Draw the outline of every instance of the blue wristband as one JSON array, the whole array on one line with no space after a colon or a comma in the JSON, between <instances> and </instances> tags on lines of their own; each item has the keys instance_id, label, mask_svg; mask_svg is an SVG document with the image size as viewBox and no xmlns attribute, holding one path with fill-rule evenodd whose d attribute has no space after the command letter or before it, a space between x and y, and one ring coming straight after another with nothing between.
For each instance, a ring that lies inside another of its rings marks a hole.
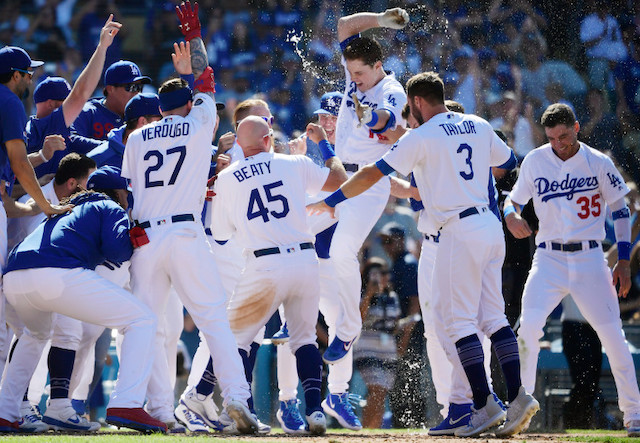
<instances>
[{"instance_id":1,"label":"blue wristband","mask_svg":"<svg viewBox=\"0 0 640 443\"><path fill-rule=\"evenodd\" d=\"M338 204L346 200L347 198L344 194L342 190L343 189L339 189L333 193L324 200L325 203L330 207L334 207Z\"/></svg>"},{"instance_id":2,"label":"blue wristband","mask_svg":"<svg viewBox=\"0 0 640 443\"><path fill-rule=\"evenodd\" d=\"M626 242L622 241L617 243L618 251L618 260L630 260L631 245L630 242Z\"/></svg>"},{"instance_id":3,"label":"blue wristband","mask_svg":"<svg viewBox=\"0 0 640 443\"><path fill-rule=\"evenodd\" d=\"M194 85L195 79L194 74L182 74L181 73L180 78L188 82L189 87L193 90L194 89Z\"/></svg>"},{"instance_id":4,"label":"blue wristband","mask_svg":"<svg viewBox=\"0 0 640 443\"><path fill-rule=\"evenodd\" d=\"M326 140L321 140L318 144L319 147L323 156L323 159L325 162L336 155L333 146Z\"/></svg>"},{"instance_id":5,"label":"blue wristband","mask_svg":"<svg viewBox=\"0 0 640 443\"><path fill-rule=\"evenodd\" d=\"M367 125L367 126L371 128L377 125L379 118L375 110L372 110L372 118L370 122L365 124Z\"/></svg>"},{"instance_id":6,"label":"blue wristband","mask_svg":"<svg viewBox=\"0 0 640 443\"><path fill-rule=\"evenodd\" d=\"M516 211L515 207L513 205L509 205L504 208L503 213L504 217L506 218L508 214L513 213L511 212L515 213Z\"/></svg>"}]
</instances>

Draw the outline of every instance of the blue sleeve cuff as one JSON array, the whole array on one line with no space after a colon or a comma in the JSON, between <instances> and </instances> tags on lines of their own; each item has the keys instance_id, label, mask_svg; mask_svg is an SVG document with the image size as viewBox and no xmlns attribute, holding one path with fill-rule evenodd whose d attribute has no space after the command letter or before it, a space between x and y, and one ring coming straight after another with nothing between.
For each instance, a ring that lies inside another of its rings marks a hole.
<instances>
[{"instance_id":1,"label":"blue sleeve cuff","mask_svg":"<svg viewBox=\"0 0 640 443\"><path fill-rule=\"evenodd\" d=\"M327 205L331 207L335 207L338 204L346 200L347 198L344 194L342 190L343 189L339 189L333 193L324 200Z\"/></svg>"},{"instance_id":2,"label":"blue sleeve cuff","mask_svg":"<svg viewBox=\"0 0 640 443\"><path fill-rule=\"evenodd\" d=\"M612 218L614 221L623 218L629 218L630 216L630 211L628 207L625 207L612 213Z\"/></svg>"},{"instance_id":3,"label":"blue sleeve cuff","mask_svg":"<svg viewBox=\"0 0 640 443\"><path fill-rule=\"evenodd\" d=\"M513 151L512 149L510 158L506 162L499 166L497 166L497 168L510 170L514 169L517 165L517 160Z\"/></svg>"},{"instance_id":4,"label":"blue sleeve cuff","mask_svg":"<svg viewBox=\"0 0 640 443\"><path fill-rule=\"evenodd\" d=\"M385 108L381 108L378 110L385 110L389 112L390 116L385 126L382 128L378 130L373 130L372 128L372 132L377 134L382 133L395 126L396 124L396 119L395 114L390 110Z\"/></svg>"},{"instance_id":5,"label":"blue sleeve cuff","mask_svg":"<svg viewBox=\"0 0 640 443\"><path fill-rule=\"evenodd\" d=\"M318 145L321 152L323 156L323 160L326 162L329 158L335 157L335 152L333 146L326 140L321 140Z\"/></svg>"},{"instance_id":6,"label":"blue sleeve cuff","mask_svg":"<svg viewBox=\"0 0 640 443\"><path fill-rule=\"evenodd\" d=\"M424 209L424 207L423 203L412 198L409 199L410 205L411 207L414 212L418 212Z\"/></svg>"},{"instance_id":7,"label":"blue sleeve cuff","mask_svg":"<svg viewBox=\"0 0 640 443\"><path fill-rule=\"evenodd\" d=\"M375 164L378 169L385 175L388 175L395 171L391 166L382 159L379 159Z\"/></svg>"},{"instance_id":8,"label":"blue sleeve cuff","mask_svg":"<svg viewBox=\"0 0 640 443\"><path fill-rule=\"evenodd\" d=\"M344 51L350 42L357 38L361 37L361 36L358 32L358 34L351 36L346 39L340 43L340 47L342 52L344 52Z\"/></svg>"},{"instance_id":9,"label":"blue sleeve cuff","mask_svg":"<svg viewBox=\"0 0 640 443\"><path fill-rule=\"evenodd\" d=\"M631 245L630 242L624 242L622 241L617 243L618 251L618 260L630 260Z\"/></svg>"}]
</instances>

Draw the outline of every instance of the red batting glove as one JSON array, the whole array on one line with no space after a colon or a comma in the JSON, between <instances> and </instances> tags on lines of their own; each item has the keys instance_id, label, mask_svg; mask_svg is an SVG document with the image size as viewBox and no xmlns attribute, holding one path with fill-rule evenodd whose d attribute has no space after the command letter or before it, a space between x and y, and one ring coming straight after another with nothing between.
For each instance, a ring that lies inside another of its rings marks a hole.
<instances>
[{"instance_id":1,"label":"red batting glove","mask_svg":"<svg viewBox=\"0 0 640 443\"><path fill-rule=\"evenodd\" d=\"M215 93L215 82L213 69L209 65L207 67L194 83L194 89L200 92L206 93L208 92Z\"/></svg>"},{"instance_id":2,"label":"red batting glove","mask_svg":"<svg viewBox=\"0 0 640 443\"><path fill-rule=\"evenodd\" d=\"M195 38L201 38L201 26L198 14L198 3L194 3L194 7L192 8L189 0L188 0L175 8L178 18L181 23L179 27L188 42L189 41Z\"/></svg>"}]
</instances>

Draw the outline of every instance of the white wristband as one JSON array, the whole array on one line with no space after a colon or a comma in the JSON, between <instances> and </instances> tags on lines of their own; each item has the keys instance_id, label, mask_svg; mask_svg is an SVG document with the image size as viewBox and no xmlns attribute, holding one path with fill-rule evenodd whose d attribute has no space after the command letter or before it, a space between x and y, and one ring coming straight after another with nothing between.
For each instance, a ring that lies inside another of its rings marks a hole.
<instances>
[{"instance_id":1,"label":"white wristband","mask_svg":"<svg viewBox=\"0 0 640 443\"><path fill-rule=\"evenodd\" d=\"M49 161L45 156L42 149L40 149L38 153L40 157L45 163Z\"/></svg>"}]
</instances>

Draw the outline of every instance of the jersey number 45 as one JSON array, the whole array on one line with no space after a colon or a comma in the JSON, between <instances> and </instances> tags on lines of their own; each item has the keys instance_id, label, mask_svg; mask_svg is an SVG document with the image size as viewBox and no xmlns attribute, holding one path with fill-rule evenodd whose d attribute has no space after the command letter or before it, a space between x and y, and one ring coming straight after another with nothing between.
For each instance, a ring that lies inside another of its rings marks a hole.
<instances>
[{"instance_id":1,"label":"jersey number 45","mask_svg":"<svg viewBox=\"0 0 640 443\"><path fill-rule=\"evenodd\" d=\"M287 198L280 194L272 194L272 190L283 185L283 181L277 181L263 186L263 188L267 203L279 201L282 206L282 210L278 212L278 211L269 210L264 203L258 188L255 188L251 191L249 201L247 212L247 217L249 221L258 217L262 217L263 222L270 222L269 215L270 215L278 219L285 217L289 212L289 204Z\"/></svg>"}]
</instances>

